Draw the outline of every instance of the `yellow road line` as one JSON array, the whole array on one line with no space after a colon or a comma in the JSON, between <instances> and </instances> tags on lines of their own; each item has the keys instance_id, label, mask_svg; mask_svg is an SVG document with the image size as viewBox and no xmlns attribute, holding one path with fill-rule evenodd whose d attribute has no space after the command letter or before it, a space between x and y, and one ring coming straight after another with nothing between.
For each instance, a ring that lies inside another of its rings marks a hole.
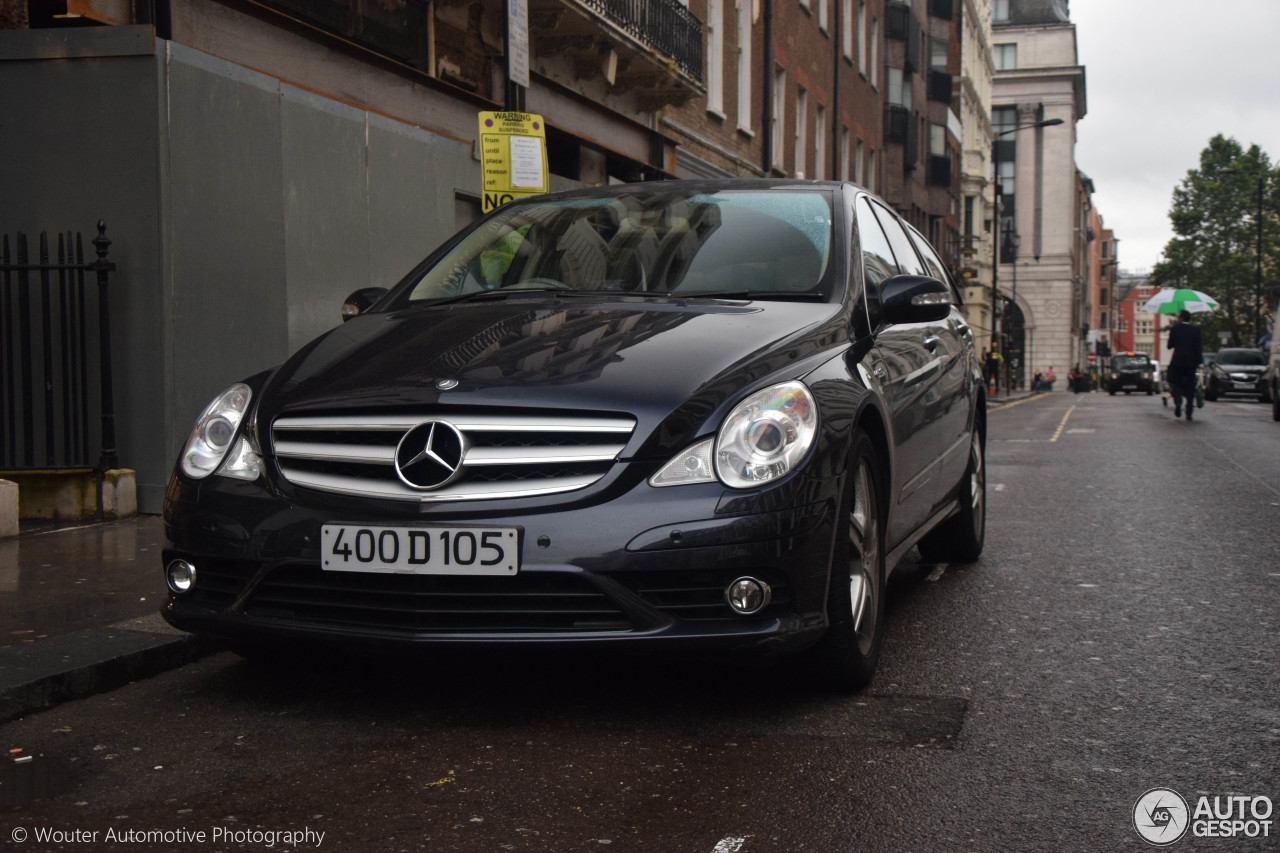
<instances>
[{"instance_id":1,"label":"yellow road line","mask_svg":"<svg viewBox=\"0 0 1280 853\"><path fill-rule=\"evenodd\" d=\"M1072 405L1067 411L1050 441L1051 442L1057 442L1064 429L1069 418L1076 408L1076 405Z\"/></svg>"}]
</instances>

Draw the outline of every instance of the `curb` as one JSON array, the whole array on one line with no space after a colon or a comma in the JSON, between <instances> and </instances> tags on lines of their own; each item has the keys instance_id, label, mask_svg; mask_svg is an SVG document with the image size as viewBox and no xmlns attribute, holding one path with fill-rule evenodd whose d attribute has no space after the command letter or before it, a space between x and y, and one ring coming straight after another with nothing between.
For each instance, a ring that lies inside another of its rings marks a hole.
<instances>
[{"instance_id":1,"label":"curb","mask_svg":"<svg viewBox=\"0 0 1280 853\"><path fill-rule=\"evenodd\" d=\"M134 681L160 674L222 650L221 644L179 632L171 628L157 614L110 626L47 639L28 645L0 650L0 724L74 700L112 690Z\"/></svg>"}]
</instances>

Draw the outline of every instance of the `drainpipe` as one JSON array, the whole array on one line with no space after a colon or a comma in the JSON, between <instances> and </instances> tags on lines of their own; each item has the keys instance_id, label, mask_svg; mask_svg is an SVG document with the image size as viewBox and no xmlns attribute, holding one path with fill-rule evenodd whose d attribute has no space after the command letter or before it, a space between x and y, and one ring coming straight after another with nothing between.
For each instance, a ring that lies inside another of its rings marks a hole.
<instances>
[{"instance_id":1,"label":"drainpipe","mask_svg":"<svg viewBox=\"0 0 1280 853\"><path fill-rule=\"evenodd\" d=\"M773 13L772 0L763 0L764 50L763 110L762 129L763 137L762 152L762 167L766 178L771 174L773 155L772 125L773 121L773 88L774 68L772 35ZM751 0L742 0L747 3Z\"/></svg>"},{"instance_id":2,"label":"drainpipe","mask_svg":"<svg viewBox=\"0 0 1280 853\"><path fill-rule=\"evenodd\" d=\"M833 0L834 6L833 39L833 70L831 134L832 142L831 149L832 155L830 177L833 181L842 179L839 172L841 138L840 131L841 124L840 107L840 79L842 52L842 0Z\"/></svg>"}]
</instances>

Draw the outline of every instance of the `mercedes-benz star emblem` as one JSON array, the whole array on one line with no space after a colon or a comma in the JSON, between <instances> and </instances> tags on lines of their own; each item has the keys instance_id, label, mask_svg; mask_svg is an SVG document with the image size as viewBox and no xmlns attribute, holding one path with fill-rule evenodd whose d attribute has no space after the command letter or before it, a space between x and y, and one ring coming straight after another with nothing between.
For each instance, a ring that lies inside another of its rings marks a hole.
<instances>
[{"instance_id":1,"label":"mercedes-benz star emblem","mask_svg":"<svg viewBox=\"0 0 1280 853\"><path fill-rule=\"evenodd\" d=\"M449 483L458 475L466 448L465 438L453 425L443 421L428 420L412 428L403 436L396 449L395 456L395 466L398 476L406 485L419 490L429 490L441 487Z\"/></svg>"}]
</instances>

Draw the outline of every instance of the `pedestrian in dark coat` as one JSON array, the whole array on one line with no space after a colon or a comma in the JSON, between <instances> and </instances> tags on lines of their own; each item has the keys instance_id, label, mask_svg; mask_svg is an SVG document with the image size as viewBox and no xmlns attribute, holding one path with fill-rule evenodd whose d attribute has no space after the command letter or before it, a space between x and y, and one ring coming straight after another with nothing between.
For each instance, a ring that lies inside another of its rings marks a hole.
<instances>
[{"instance_id":1,"label":"pedestrian in dark coat","mask_svg":"<svg viewBox=\"0 0 1280 853\"><path fill-rule=\"evenodd\" d=\"M1191 313L1184 309L1179 314L1180 322L1170 329L1167 345L1173 354L1167 370L1168 381L1175 403L1175 418L1180 417L1184 399L1186 407L1186 419L1190 422L1195 405L1195 389L1197 374L1203 359L1200 329L1190 323Z\"/></svg>"}]
</instances>

